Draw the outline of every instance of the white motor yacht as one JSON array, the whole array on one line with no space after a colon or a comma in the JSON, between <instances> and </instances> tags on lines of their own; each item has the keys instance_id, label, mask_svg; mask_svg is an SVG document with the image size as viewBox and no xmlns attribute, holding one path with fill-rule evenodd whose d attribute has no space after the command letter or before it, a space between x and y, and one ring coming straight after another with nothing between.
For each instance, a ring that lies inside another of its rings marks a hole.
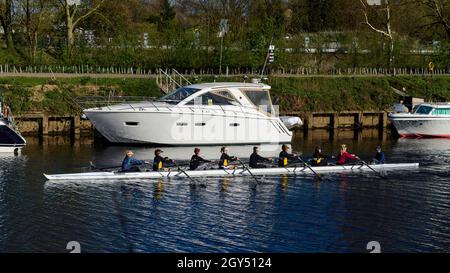
<instances>
[{"instance_id":1,"label":"white motor yacht","mask_svg":"<svg viewBox=\"0 0 450 273\"><path fill-rule=\"evenodd\" d=\"M228 145L274 143L290 143L293 134L277 115L276 110L272 103L270 95L270 86L258 83L205 83L182 87L155 101L144 101L137 103L126 103L83 110L85 114L97 130L108 140L113 143L130 143L164 145ZM291 118L285 118L289 127L301 125L301 120L295 116Z\"/></svg>"}]
</instances>

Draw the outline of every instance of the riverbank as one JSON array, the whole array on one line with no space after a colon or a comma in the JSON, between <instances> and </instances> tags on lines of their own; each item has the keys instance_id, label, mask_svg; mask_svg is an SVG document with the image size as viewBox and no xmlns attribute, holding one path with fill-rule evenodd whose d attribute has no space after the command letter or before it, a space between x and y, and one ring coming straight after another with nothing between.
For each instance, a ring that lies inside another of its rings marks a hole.
<instances>
[{"instance_id":1,"label":"riverbank","mask_svg":"<svg viewBox=\"0 0 450 273\"><path fill-rule=\"evenodd\" d=\"M266 82L272 86L272 95L274 104L280 105L280 111L288 113L301 113L305 115L314 112L377 111L386 111L398 100L398 95L393 89L405 90L408 95L419 97L432 101L450 101L450 76L446 75L432 76L389 76L327 77L316 76L300 77L272 76ZM14 114L19 115L39 112L48 115L71 116L78 115L82 112L80 108L74 101L74 97L97 96L133 96L160 97L162 93L159 88L154 77L143 78L97 77L91 76L63 78L9 77L0 77L0 90L1 94L11 106ZM198 76L188 78L192 82L233 81L243 81L243 78L238 76L218 78L211 76Z\"/></svg>"}]
</instances>

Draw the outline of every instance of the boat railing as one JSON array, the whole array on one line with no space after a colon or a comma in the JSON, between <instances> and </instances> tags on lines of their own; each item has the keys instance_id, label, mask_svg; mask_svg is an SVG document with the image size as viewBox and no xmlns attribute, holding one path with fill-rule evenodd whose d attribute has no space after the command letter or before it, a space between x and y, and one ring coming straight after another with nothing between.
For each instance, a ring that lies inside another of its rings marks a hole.
<instances>
[{"instance_id":1,"label":"boat railing","mask_svg":"<svg viewBox=\"0 0 450 273\"><path fill-rule=\"evenodd\" d=\"M163 111L174 112L174 110L178 110L179 112L188 111L194 113L197 109L219 111L224 114L233 113L233 115L238 115L239 113L250 114L252 109L258 111L258 107L254 106L250 106L234 105L232 109L228 109L223 105L214 105L215 107L211 109L204 109L203 105L186 105L180 106L176 104L169 104L167 105L155 103L158 102L157 98L152 97L120 96L88 96L84 97L79 97L74 99L81 109L101 109L105 108L108 110L115 110L111 107L114 105L122 105L126 107L131 111L146 111L149 107L159 112ZM161 102L168 102L166 101L158 101Z\"/></svg>"},{"instance_id":2,"label":"boat railing","mask_svg":"<svg viewBox=\"0 0 450 273\"><path fill-rule=\"evenodd\" d=\"M166 94L175 89L183 87L183 86L192 85L192 84L187 78L177 71L178 70L172 69L171 71L167 70L159 69L157 75L156 82L160 89Z\"/></svg>"},{"instance_id":3,"label":"boat railing","mask_svg":"<svg viewBox=\"0 0 450 273\"><path fill-rule=\"evenodd\" d=\"M153 97L126 96L84 96L75 98L75 101L82 110L86 109L97 108L103 108L105 107L110 110L112 105L123 104L127 105L134 110L136 110L132 104L145 102L150 103L154 105L153 101L157 99Z\"/></svg>"}]
</instances>

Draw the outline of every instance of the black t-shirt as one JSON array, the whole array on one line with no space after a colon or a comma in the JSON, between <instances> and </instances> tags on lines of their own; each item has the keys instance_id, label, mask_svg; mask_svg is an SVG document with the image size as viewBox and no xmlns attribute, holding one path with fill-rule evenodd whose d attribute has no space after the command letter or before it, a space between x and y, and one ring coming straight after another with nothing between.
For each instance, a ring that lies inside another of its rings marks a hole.
<instances>
[{"instance_id":1,"label":"black t-shirt","mask_svg":"<svg viewBox=\"0 0 450 273\"><path fill-rule=\"evenodd\" d=\"M206 163L211 162L211 161L203 159L203 158L195 154L191 157L190 164L190 170L194 170L198 168L201 162L202 163Z\"/></svg>"},{"instance_id":2,"label":"black t-shirt","mask_svg":"<svg viewBox=\"0 0 450 273\"><path fill-rule=\"evenodd\" d=\"M269 160L261 156L256 153L252 153L250 157L249 164L250 167L253 168L258 168L258 163L261 162L268 162Z\"/></svg>"},{"instance_id":3,"label":"black t-shirt","mask_svg":"<svg viewBox=\"0 0 450 273\"><path fill-rule=\"evenodd\" d=\"M280 167L284 167L285 165L284 163L285 159L290 160L294 159L295 158L294 155L289 153L285 151L281 151L279 155L278 166Z\"/></svg>"},{"instance_id":4,"label":"black t-shirt","mask_svg":"<svg viewBox=\"0 0 450 273\"><path fill-rule=\"evenodd\" d=\"M160 163L162 163L162 167L165 167L165 164L171 162L171 160L166 158L163 158L163 157L159 155L160 156L155 156L153 163L153 171L159 171L159 167Z\"/></svg>"},{"instance_id":5,"label":"black t-shirt","mask_svg":"<svg viewBox=\"0 0 450 273\"><path fill-rule=\"evenodd\" d=\"M224 167L224 161L227 160L228 164L231 162L236 161L237 159L237 158L233 156L229 156L228 154L224 153L223 152L219 161L219 167L222 168Z\"/></svg>"}]
</instances>

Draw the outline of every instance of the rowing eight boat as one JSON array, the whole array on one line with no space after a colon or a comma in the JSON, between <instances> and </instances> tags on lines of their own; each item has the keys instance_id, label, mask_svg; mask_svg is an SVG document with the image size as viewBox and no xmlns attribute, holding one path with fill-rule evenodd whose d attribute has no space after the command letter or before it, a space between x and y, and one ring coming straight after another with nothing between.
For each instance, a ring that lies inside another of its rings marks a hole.
<instances>
[{"instance_id":1,"label":"rowing eight boat","mask_svg":"<svg viewBox=\"0 0 450 273\"><path fill-rule=\"evenodd\" d=\"M49 180L96 180L100 179L113 180L140 179L176 178L177 177L184 178L189 176L192 177L216 177L249 176L252 174L246 169L238 168L233 170L218 169L186 171L184 172L176 170L177 169L161 172L129 172L125 173L119 172L93 172L69 174L48 175L44 174L45 177ZM300 167L278 168L267 168L251 169L251 173L254 175L282 175L286 174L290 175L307 174L312 173L312 170L319 173L336 173L348 171L370 171L370 168L366 165L346 165L344 166L332 166L314 167L310 168L301 166ZM413 169L419 167L419 163L401 163L399 164L389 164L369 165L372 169L380 171L392 169Z\"/></svg>"}]
</instances>

